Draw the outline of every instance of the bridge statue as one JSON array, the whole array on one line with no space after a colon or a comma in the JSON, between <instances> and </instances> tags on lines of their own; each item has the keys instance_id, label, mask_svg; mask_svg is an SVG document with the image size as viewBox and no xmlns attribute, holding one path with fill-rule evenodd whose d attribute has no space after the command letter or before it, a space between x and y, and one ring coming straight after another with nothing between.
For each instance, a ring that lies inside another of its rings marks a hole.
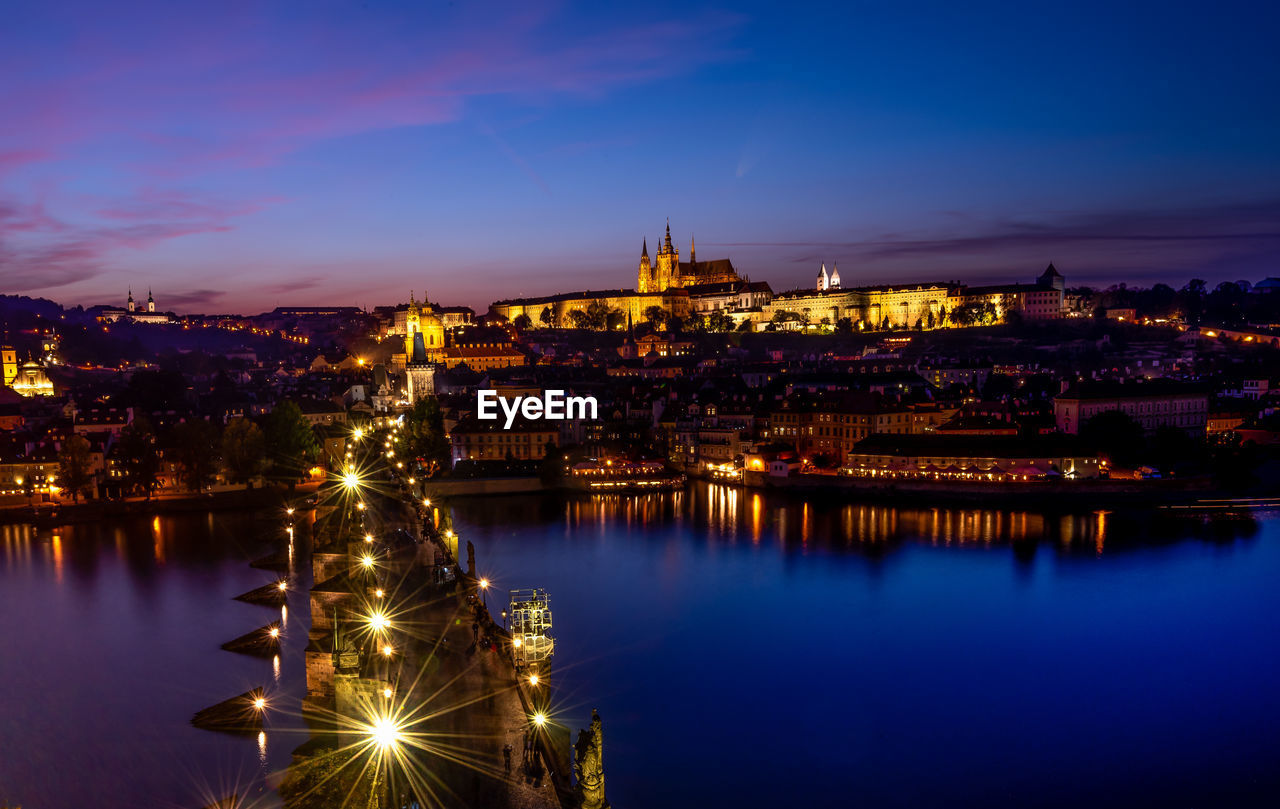
<instances>
[{"instance_id":1,"label":"bridge statue","mask_svg":"<svg viewBox=\"0 0 1280 809\"><path fill-rule=\"evenodd\" d=\"M603 742L602 723L597 711L593 709L592 721L589 729L581 730L574 748L574 773L577 781L576 794L580 809L608 809L609 805L606 799L602 759L602 746Z\"/></svg>"},{"instance_id":2,"label":"bridge statue","mask_svg":"<svg viewBox=\"0 0 1280 809\"><path fill-rule=\"evenodd\" d=\"M475 550L472 542L468 541L466 546L467 556L467 575L473 578L475 577Z\"/></svg>"}]
</instances>

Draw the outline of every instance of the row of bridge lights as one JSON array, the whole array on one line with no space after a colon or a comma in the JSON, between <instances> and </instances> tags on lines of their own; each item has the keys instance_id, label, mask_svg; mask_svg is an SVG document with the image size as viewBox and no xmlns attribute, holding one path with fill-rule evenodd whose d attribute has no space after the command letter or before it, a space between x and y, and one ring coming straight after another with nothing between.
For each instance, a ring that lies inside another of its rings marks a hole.
<instances>
[{"instance_id":1,"label":"row of bridge lights","mask_svg":"<svg viewBox=\"0 0 1280 809\"><path fill-rule=\"evenodd\" d=\"M403 726L391 715L375 717L366 729L370 739L380 750L385 751L395 747L404 739ZM380 637L391 629L391 622L384 611L374 610L365 618L371 629ZM349 466L340 478L341 482L348 491L355 491L363 486L363 478ZM398 435L384 439L384 457L390 461L396 457L394 445L402 440ZM544 712L538 711L530 716L531 723L538 728L544 727L549 720ZM372 569L376 563L371 554L364 554L361 558L361 565L366 569ZM530 686L538 687L540 680L536 673L531 673L527 679ZM388 643L383 643L382 650L384 656L391 657L395 649ZM364 437L364 431L357 427L352 432L353 439L358 442ZM479 588L487 594L490 582L487 578L480 578ZM383 690L384 697L390 698L394 691L388 687ZM375 591L376 598L385 598L385 592L380 588ZM374 541L372 534L365 533L364 541L369 544ZM513 647L519 648L521 644L520 638L512 638ZM423 497L423 506L430 508L432 504L429 498ZM358 501L357 508L363 511L365 507L364 501ZM450 529L445 535L451 540L456 536ZM403 461L395 461L397 468L404 468ZM411 477L407 482L413 486L417 481ZM398 433L398 425L392 431ZM353 454L348 450L347 458Z\"/></svg>"}]
</instances>

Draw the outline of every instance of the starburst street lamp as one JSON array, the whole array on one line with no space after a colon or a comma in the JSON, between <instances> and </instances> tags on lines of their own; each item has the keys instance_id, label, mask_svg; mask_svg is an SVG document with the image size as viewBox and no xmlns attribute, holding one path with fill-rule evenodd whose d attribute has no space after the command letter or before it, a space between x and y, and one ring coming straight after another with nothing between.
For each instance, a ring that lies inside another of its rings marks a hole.
<instances>
[{"instance_id":1,"label":"starburst street lamp","mask_svg":"<svg viewBox=\"0 0 1280 809\"><path fill-rule=\"evenodd\" d=\"M535 725L540 728L545 726L547 722L547 716L543 713L539 712L532 715L532 720Z\"/></svg>"},{"instance_id":2,"label":"starburst street lamp","mask_svg":"<svg viewBox=\"0 0 1280 809\"><path fill-rule=\"evenodd\" d=\"M370 627L377 632L382 632L388 630L391 624L389 619L383 611L376 610L367 617Z\"/></svg>"},{"instance_id":3,"label":"starburst street lamp","mask_svg":"<svg viewBox=\"0 0 1280 809\"><path fill-rule=\"evenodd\" d=\"M368 729L370 740L382 751L386 751L396 746L402 739L402 730L400 724L388 716L375 717Z\"/></svg>"}]
</instances>

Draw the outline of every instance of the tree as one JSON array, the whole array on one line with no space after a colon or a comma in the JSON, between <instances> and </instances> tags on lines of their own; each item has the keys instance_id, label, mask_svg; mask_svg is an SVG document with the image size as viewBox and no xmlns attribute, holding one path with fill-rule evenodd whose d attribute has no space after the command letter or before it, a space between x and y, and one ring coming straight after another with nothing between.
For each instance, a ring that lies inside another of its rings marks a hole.
<instances>
[{"instance_id":1,"label":"tree","mask_svg":"<svg viewBox=\"0 0 1280 809\"><path fill-rule=\"evenodd\" d=\"M522 313L514 319L513 324L516 329L522 331L526 331L532 327L532 320L526 313Z\"/></svg>"},{"instance_id":2,"label":"tree","mask_svg":"<svg viewBox=\"0 0 1280 809\"><path fill-rule=\"evenodd\" d=\"M265 440L262 430L252 421L246 418L235 418L229 422L224 430L221 443L221 455L228 480L233 483L246 484L252 479L262 473L265 461Z\"/></svg>"},{"instance_id":3,"label":"tree","mask_svg":"<svg viewBox=\"0 0 1280 809\"><path fill-rule=\"evenodd\" d=\"M927 329L934 329L937 323L936 317L933 311L929 310L925 319L925 325Z\"/></svg>"},{"instance_id":4,"label":"tree","mask_svg":"<svg viewBox=\"0 0 1280 809\"><path fill-rule=\"evenodd\" d=\"M1191 325L1199 325L1204 312L1204 301L1206 293L1206 282L1201 279L1191 279L1178 294L1179 304L1187 323Z\"/></svg>"},{"instance_id":5,"label":"tree","mask_svg":"<svg viewBox=\"0 0 1280 809\"><path fill-rule=\"evenodd\" d=\"M606 301L598 299L591 302L586 311L587 323L587 327L596 330L602 330L609 328L611 315L616 311L611 308Z\"/></svg>"},{"instance_id":6,"label":"tree","mask_svg":"<svg viewBox=\"0 0 1280 809\"><path fill-rule=\"evenodd\" d=\"M725 313L721 310L717 309L708 316L706 322L706 327L708 331L715 332L725 332L730 331L733 327L732 319Z\"/></svg>"},{"instance_id":7,"label":"tree","mask_svg":"<svg viewBox=\"0 0 1280 809\"><path fill-rule=\"evenodd\" d=\"M174 437L182 484L191 492L202 492L214 479L218 467L217 448L219 436L216 427L207 421L198 419L188 420L174 428Z\"/></svg>"},{"instance_id":8,"label":"tree","mask_svg":"<svg viewBox=\"0 0 1280 809\"><path fill-rule=\"evenodd\" d=\"M74 504L82 493L87 499L89 488L93 481L93 476L90 471L92 448L89 441L81 435L72 435L63 445L58 455L59 468L58 479L62 489L71 494Z\"/></svg>"},{"instance_id":9,"label":"tree","mask_svg":"<svg viewBox=\"0 0 1280 809\"><path fill-rule=\"evenodd\" d=\"M666 309L660 306L655 305L646 308L643 313L644 317L655 330L660 330L665 326L669 319L670 315Z\"/></svg>"},{"instance_id":10,"label":"tree","mask_svg":"<svg viewBox=\"0 0 1280 809\"><path fill-rule=\"evenodd\" d=\"M1113 410L1098 414L1082 424L1080 428L1081 439L1107 457L1113 465L1132 468L1138 464L1145 449L1145 443L1143 431L1140 425L1122 411Z\"/></svg>"},{"instance_id":11,"label":"tree","mask_svg":"<svg viewBox=\"0 0 1280 809\"><path fill-rule=\"evenodd\" d=\"M125 427L120 433L119 450L123 460L125 482L130 491L142 491L148 500L159 483L160 456L156 446L156 437L149 420L144 417L138 417Z\"/></svg>"},{"instance_id":12,"label":"tree","mask_svg":"<svg viewBox=\"0 0 1280 809\"><path fill-rule=\"evenodd\" d=\"M560 486L566 478L566 453L552 441L547 443L544 449L544 457L540 464L539 472L542 482L549 487Z\"/></svg>"},{"instance_id":13,"label":"tree","mask_svg":"<svg viewBox=\"0 0 1280 809\"><path fill-rule=\"evenodd\" d=\"M590 319L585 311L574 309L566 313L572 327L576 329L586 329L590 328Z\"/></svg>"},{"instance_id":14,"label":"tree","mask_svg":"<svg viewBox=\"0 0 1280 809\"><path fill-rule=\"evenodd\" d=\"M550 307L545 307L540 314L539 319L543 326L554 327L554 316Z\"/></svg>"},{"instance_id":15,"label":"tree","mask_svg":"<svg viewBox=\"0 0 1280 809\"><path fill-rule=\"evenodd\" d=\"M433 396L427 396L416 402L405 418L405 433L408 451L415 457L419 459L426 477L432 477L440 470L448 467L450 448L443 425L443 415L437 399Z\"/></svg>"},{"instance_id":16,"label":"tree","mask_svg":"<svg viewBox=\"0 0 1280 809\"><path fill-rule=\"evenodd\" d=\"M838 318L835 324L835 332L843 334L849 334L853 332L853 320L849 317Z\"/></svg>"},{"instance_id":17,"label":"tree","mask_svg":"<svg viewBox=\"0 0 1280 809\"><path fill-rule=\"evenodd\" d=\"M296 403L285 401L276 405L265 421L265 447L271 475L277 479L287 481L291 487L302 478L319 451L319 446L312 429Z\"/></svg>"}]
</instances>

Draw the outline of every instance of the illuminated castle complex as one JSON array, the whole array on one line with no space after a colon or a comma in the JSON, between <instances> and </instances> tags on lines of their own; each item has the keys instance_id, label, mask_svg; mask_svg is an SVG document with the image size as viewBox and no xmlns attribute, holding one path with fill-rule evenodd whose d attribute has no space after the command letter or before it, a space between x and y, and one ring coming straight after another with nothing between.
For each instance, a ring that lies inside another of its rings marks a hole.
<instances>
[{"instance_id":1,"label":"illuminated castle complex","mask_svg":"<svg viewBox=\"0 0 1280 809\"><path fill-rule=\"evenodd\" d=\"M643 241L636 289L637 293L650 293L663 292L671 288L684 288L708 284L737 282L741 280L728 258L703 262L696 261L696 246L692 238L688 262L680 262L678 250L673 246L668 222L664 241L661 245L652 264L647 249L647 240Z\"/></svg>"}]
</instances>

